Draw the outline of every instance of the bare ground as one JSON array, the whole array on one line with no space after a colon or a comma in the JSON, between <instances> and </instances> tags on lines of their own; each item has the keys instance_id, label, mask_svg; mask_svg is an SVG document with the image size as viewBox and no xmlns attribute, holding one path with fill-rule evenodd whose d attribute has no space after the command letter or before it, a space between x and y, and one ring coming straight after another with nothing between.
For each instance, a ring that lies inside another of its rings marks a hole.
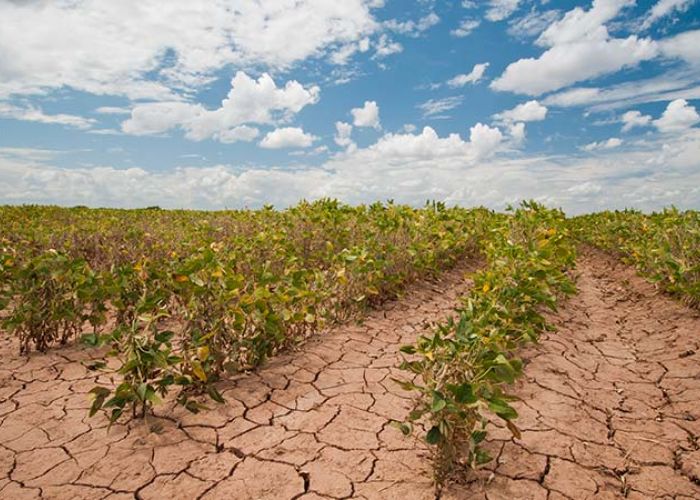
<instances>
[{"instance_id":1,"label":"bare ground","mask_svg":"<svg viewBox=\"0 0 700 500\"><path fill-rule=\"evenodd\" d=\"M95 352L72 347L26 358L16 356L16 346L6 342L0 348L0 498L184 498L286 499L301 498L434 499L428 451L422 443L402 437L387 421L405 418L411 398L389 379L398 375L398 347L448 315L468 286L461 269L447 274L440 281L415 285L404 298L372 313L361 326L344 326L311 341L298 351L278 357L257 373L242 375L222 388L228 403L196 416L171 407L157 409L160 416L107 429L103 418L86 418L87 394L96 377L80 364ZM659 293L630 270L602 254L588 250L579 258L579 295L571 299L554 318L559 332L543 336L541 344L524 349L525 377L515 388L522 439L513 439L505 428L493 428L488 446L495 459L492 465L442 493L441 499L516 499L653 498L700 499L700 316Z\"/></svg>"},{"instance_id":2,"label":"bare ground","mask_svg":"<svg viewBox=\"0 0 700 500\"><path fill-rule=\"evenodd\" d=\"M440 280L415 284L404 297L371 313L361 325L343 326L308 341L299 351L279 356L256 373L242 375L220 387L227 403L194 416L172 405L155 409L158 416L113 427L108 432L105 417L87 418L88 392L98 379L81 364L97 354L93 351L74 347L19 358L13 341L0 345L0 498L100 499L105 498L183 499L206 498L256 499L373 498L434 498L428 450L422 443L403 437L388 421L405 417L411 406L410 394L403 392L390 378L406 376L396 368L401 359L397 349L448 316L470 285L464 267L445 274Z\"/></svg>"},{"instance_id":3,"label":"bare ground","mask_svg":"<svg viewBox=\"0 0 700 500\"><path fill-rule=\"evenodd\" d=\"M638 500L655 498L672 499L700 499L700 315L662 294L627 267L600 252L585 248L578 261L579 295L569 300L554 319L558 332L542 336L540 344L525 349L522 355L527 364L525 376L514 391L522 400L514 405L520 414L517 424L522 431L522 439L512 439L504 428L492 433L488 449L497 459L470 484L452 486L442 499L546 499L550 500L627 498Z\"/></svg>"}]
</instances>

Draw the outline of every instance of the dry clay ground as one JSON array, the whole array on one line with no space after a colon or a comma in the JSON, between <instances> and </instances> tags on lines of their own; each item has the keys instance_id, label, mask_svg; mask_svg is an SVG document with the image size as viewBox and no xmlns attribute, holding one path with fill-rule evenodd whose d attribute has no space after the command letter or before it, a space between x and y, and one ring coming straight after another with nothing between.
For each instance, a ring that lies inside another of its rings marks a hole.
<instances>
[{"instance_id":1,"label":"dry clay ground","mask_svg":"<svg viewBox=\"0 0 700 500\"><path fill-rule=\"evenodd\" d=\"M390 379L397 375L398 347L446 316L469 285L460 269L447 274L440 281L415 285L404 298L372 313L361 326L344 326L310 341L298 351L278 357L257 373L242 375L223 387L227 403L193 417L172 406L157 409L159 416L107 429L103 418L87 419L87 393L95 384L95 375L81 365L92 352L74 347L18 358L15 344L0 344L0 498L153 498L310 499L319 498L434 499L428 450L420 442L404 438L387 420L404 418L411 401ZM442 499L488 499L678 498L700 498L700 316L659 293L629 269L598 253L588 251L579 258L579 295L569 300L554 319L559 332L543 336L541 344L524 349L525 377L515 388L522 439L514 439L501 428L493 428L488 446L496 460L487 468L442 492Z\"/></svg>"}]
</instances>

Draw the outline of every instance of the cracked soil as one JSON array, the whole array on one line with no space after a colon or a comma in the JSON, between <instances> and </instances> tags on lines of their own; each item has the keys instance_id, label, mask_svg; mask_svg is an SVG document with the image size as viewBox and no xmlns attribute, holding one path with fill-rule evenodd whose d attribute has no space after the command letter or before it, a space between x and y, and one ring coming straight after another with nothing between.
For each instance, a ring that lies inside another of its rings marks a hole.
<instances>
[{"instance_id":1,"label":"cracked soil","mask_svg":"<svg viewBox=\"0 0 700 500\"><path fill-rule=\"evenodd\" d=\"M157 407L155 416L107 427L106 418L87 416L89 389L105 378L82 365L102 353L76 346L20 357L14 341L0 342L0 499L46 498L55 499L197 499L316 499L321 498L434 499L429 449L420 440L405 438L388 421L404 419L411 406L412 395L401 390L390 378L406 376L397 367L400 361L399 347L446 318L469 287L464 267L447 273L439 280L416 284L400 299L370 313L360 325L345 325L311 339L297 350L278 356L257 372L239 375L219 386L227 402L195 416L170 403ZM522 349L526 375L513 389L522 439L515 439L497 422L491 427L487 445L495 461L438 494L443 499L542 499L629 498L700 499L700 315L665 296L614 259L592 250L584 250L578 260L578 295L569 299L552 319L558 331L543 336L540 344Z\"/></svg>"}]
</instances>

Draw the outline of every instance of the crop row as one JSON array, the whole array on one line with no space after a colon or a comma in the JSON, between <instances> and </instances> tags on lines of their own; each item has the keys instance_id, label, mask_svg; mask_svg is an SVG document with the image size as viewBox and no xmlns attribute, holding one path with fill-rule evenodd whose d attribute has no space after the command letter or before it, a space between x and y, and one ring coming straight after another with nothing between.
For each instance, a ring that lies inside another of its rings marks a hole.
<instances>
[{"instance_id":1,"label":"crop row","mask_svg":"<svg viewBox=\"0 0 700 500\"><path fill-rule=\"evenodd\" d=\"M425 429L425 440L434 447L436 480L441 484L458 466L476 467L491 460L481 445L487 434L488 414L494 415L503 420L515 437L520 436L514 421L518 413L509 403L512 399L507 392L508 385L521 375L522 364L515 356L516 349L525 342L536 341L540 333L550 328L543 314L544 309L555 310L560 295L575 293L575 286L568 272L575 265L575 248L562 211L547 209L535 203L523 203L521 207L510 214L494 217L482 243L482 251L487 260L486 267L473 275L474 286L464 298L456 316L448 319L431 335L421 336L416 343L402 348L407 358L401 367L408 372L406 380L399 381L405 390L417 391L417 404L405 422L397 424L406 435L417 429Z\"/></svg>"},{"instance_id":2,"label":"crop row","mask_svg":"<svg viewBox=\"0 0 700 500\"><path fill-rule=\"evenodd\" d=\"M3 329L19 338L21 351L44 350L55 344L68 342L90 328L81 340L93 346L107 345L115 363L95 363L94 368L116 367L120 382L117 387L95 387L92 414L104 408L115 421L128 409L141 414L175 388L178 401L194 413L202 408L200 394L208 393L214 400L222 401L214 383L227 373L253 368L279 350L300 341L331 323L349 320L372 305L396 294L408 281L453 265L457 260L474 253L493 216L483 209L467 210L434 204L420 210L391 204L350 207L329 199L281 210L211 212L65 209L53 207L0 207L0 309Z\"/></svg>"},{"instance_id":3,"label":"crop row","mask_svg":"<svg viewBox=\"0 0 700 500\"><path fill-rule=\"evenodd\" d=\"M690 306L700 307L700 213L696 211L682 212L672 208L648 215L632 210L603 212L577 217L570 220L570 225L579 239L601 249L615 254L636 267L639 272L666 291L680 298Z\"/></svg>"}]
</instances>

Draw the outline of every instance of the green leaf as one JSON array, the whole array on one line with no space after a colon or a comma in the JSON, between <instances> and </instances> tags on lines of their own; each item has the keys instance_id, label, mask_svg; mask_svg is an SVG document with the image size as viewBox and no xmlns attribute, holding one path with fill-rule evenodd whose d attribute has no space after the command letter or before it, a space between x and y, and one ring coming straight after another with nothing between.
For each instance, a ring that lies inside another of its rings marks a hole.
<instances>
[{"instance_id":1,"label":"green leaf","mask_svg":"<svg viewBox=\"0 0 700 500\"><path fill-rule=\"evenodd\" d=\"M460 385L447 384L447 389L453 394L457 403L464 404L471 404L476 403L477 399L476 395L474 394L472 385L466 382Z\"/></svg>"},{"instance_id":2,"label":"green leaf","mask_svg":"<svg viewBox=\"0 0 700 500\"><path fill-rule=\"evenodd\" d=\"M510 406L507 402L499 398L493 398L489 403L489 410L498 416L505 420L509 420L517 418L518 415L516 410Z\"/></svg>"},{"instance_id":3,"label":"green leaf","mask_svg":"<svg viewBox=\"0 0 700 500\"><path fill-rule=\"evenodd\" d=\"M211 386L208 389L208 393L213 400L219 403L225 403L225 401L223 397L220 393L215 387Z\"/></svg>"},{"instance_id":4,"label":"green leaf","mask_svg":"<svg viewBox=\"0 0 700 500\"><path fill-rule=\"evenodd\" d=\"M431 412L436 413L442 411L446 407L447 403L440 393L434 390L433 395L433 400L431 406Z\"/></svg>"},{"instance_id":5,"label":"green leaf","mask_svg":"<svg viewBox=\"0 0 700 500\"><path fill-rule=\"evenodd\" d=\"M442 438L441 433L438 427L439 426L433 426L428 432L426 436L426 442L429 444L434 445L438 443L441 439Z\"/></svg>"}]
</instances>

